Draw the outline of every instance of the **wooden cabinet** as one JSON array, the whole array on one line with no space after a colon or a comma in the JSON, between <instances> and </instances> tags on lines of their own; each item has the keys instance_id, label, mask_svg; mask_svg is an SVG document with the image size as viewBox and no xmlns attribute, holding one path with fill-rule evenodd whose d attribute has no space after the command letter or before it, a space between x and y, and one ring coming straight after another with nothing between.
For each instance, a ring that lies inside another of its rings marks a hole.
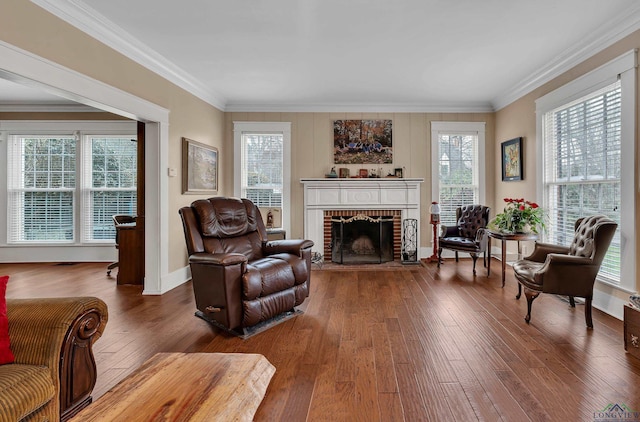
<instances>
[{"instance_id":1,"label":"wooden cabinet","mask_svg":"<svg viewBox=\"0 0 640 422\"><path fill-rule=\"evenodd\" d=\"M627 352L640 359L640 310L627 305L625 305L624 310L624 347Z\"/></svg>"},{"instance_id":2,"label":"wooden cabinet","mask_svg":"<svg viewBox=\"0 0 640 422\"><path fill-rule=\"evenodd\" d=\"M117 284L129 284L144 285L144 238L139 231L136 223L130 223L128 224L116 224L118 244L118 257L119 267L117 277Z\"/></svg>"}]
</instances>

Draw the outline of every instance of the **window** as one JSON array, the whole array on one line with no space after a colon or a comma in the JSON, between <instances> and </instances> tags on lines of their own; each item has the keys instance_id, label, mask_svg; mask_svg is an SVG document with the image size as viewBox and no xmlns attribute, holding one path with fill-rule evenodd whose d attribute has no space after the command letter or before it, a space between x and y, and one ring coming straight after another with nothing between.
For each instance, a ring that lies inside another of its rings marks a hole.
<instances>
[{"instance_id":1,"label":"window","mask_svg":"<svg viewBox=\"0 0 640 422\"><path fill-rule=\"evenodd\" d=\"M282 212L282 216L276 216L277 221L281 220L284 228L288 229L290 170L290 123L270 122L234 122L235 156L235 196L249 199L261 208L278 210Z\"/></svg>"},{"instance_id":2,"label":"window","mask_svg":"<svg viewBox=\"0 0 640 422\"><path fill-rule=\"evenodd\" d=\"M432 189L434 200L439 202L441 210L441 220L444 225L456 224L455 216L456 208L465 205L484 203L484 186L485 174L479 163L484 162L484 137L485 123L453 122L432 122L431 126L432 134L432 158L433 164L432 178L433 182Z\"/></svg>"},{"instance_id":3,"label":"window","mask_svg":"<svg viewBox=\"0 0 640 422\"><path fill-rule=\"evenodd\" d=\"M621 90L619 81L615 83L564 106L544 114L544 198L543 203L548 216L547 241L558 244L570 244L574 234L574 223L579 217L595 214L605 214L620 224L620 210L619 206L621 179L620 165L621 159ZM617 283L620 278L620 237L618 232L610 245L599 275Z\"/></svg>"},{"instance_id":4,"label":"window","mask_svg":"<svg viewBox=\"0 0 640 422\"><path fill-rule=\"evenodd\" d=\"M283 175L283 135L267 133L242 133L242 162L243 174L241 190L241 196L249 199L259 207L282 207Z\"/></svg>"},{"instance_id":5,"label":"window","mask_svg":"<svg viewBox=\"0 0 640 422\"><path fill-rule=\"evenodd\" d=\"M89 136L86 141L85 156L85 193L83 197L85 201L83 216L85 220L84 241L112 240L115 236L115 229L112 216L117 214L136 215L137 185L137 143L129 137L113 136Z\"/></svg>"},{"instance_id":6,"label":"window","mask_svg":"<svg viewBox=\"0 0 640 422\"><path fill-rule=\"evenodd\" d=\"M9 189L8 193L9 205L9 243L24 242L74 242L74 204L76 180L76 140L70 137L25 136L27 137L16 137L11 144L10 156Z\"/></svg>"},{"instance_id":7,"label":"window","mask_svg":"<svg viewBox=\"0 0 640 422\"><path fill-rule=\"evenodd\" d=\"M537 104L541 154L541 181L542 203L548 216L547 227L544 237L546 242L569 245L573 238L575 221L580 217L596 214L604 214L620 224L606 255L598 276L598 280L615 285L623 285L624 262L623 256L636 240L623 242L626 236L634 237L633 232L626 234L622 231L630 217L633 228L633 200L623 202L623 198L633 198L633 165L634 148L633 133L628 131L628 124L633 125L633 111L629 114L629 99L625 102L625 92L635 93L635 88L629 88L630 76L623 77L628 60L635 61L633 57L618 59L538 100ZM630 191L631 195L625 196Z\"/></svg>"},{"instance_id":8,"label":"window","mask_svg":"<svg viewBox=\"0 0 640 422\"><path fill-rule=\"evenodd\" d=\"M118 135L106 133L98 135L76 130L73 136L56 134L55 128L45 135L47 123L26 122L21 125L37 127L30 131L36 134L19 134L20 130L9 131L7 154L8 171L7 176L7 244L57 244L114 243L115 233L112 214L136 214L137 143L131 140L134 132L123 131ZM51 126L61 126L58 122ZM86 127L87 122L79 125Z\"/></svg>"}]
</instances>

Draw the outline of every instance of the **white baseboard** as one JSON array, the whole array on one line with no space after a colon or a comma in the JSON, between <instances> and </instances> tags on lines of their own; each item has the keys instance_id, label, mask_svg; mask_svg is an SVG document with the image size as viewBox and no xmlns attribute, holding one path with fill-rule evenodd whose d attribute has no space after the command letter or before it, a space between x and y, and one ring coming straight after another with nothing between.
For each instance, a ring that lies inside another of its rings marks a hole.
<instances>
[{"instance_id":1,"label":"white baseboard","mask_svg":"<svg viewBox=\"0 0 640 422\"><path fill-rule=\"evenodd\" d=\"M145 288L142 294L145 295L160 295L165 293L183 284L191 279L190 269L188 265L162 277L161 283L162 289L160 290L152 290Z\"/></svg>"},{"instance_id":2,"label":"white baseboard","mask_svg":"<svg viewBox=\"0 0 640 422\"><path fill-rule=\"evenodd\" d=\"M5 263L24 263L47 262L103 262L107 263L117 261L117 251L114 245L89 245L67 246L54 245L50 246L12 246L0 248L0 262Z\"/></svg>"}]
</instances>

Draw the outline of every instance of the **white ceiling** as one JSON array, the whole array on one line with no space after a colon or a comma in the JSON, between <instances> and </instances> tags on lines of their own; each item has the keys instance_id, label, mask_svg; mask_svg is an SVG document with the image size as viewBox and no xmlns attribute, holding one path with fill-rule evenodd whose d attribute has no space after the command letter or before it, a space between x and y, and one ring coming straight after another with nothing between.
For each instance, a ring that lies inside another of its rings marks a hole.
<instances>
[{"instance_id":1,"label":"white ceiling","mask_svg":"<svg viewBox=\"0 0 640 422\"><path fill-rule=\"evenodd\" d=\"M640 3L635 0L484 0L271 0L184 0L180 1L136 0L32 0L74 25L223 110L339 111L343 110L418 111L477 111L498 109L640 27Z\"/></svg>"}]
</instances>

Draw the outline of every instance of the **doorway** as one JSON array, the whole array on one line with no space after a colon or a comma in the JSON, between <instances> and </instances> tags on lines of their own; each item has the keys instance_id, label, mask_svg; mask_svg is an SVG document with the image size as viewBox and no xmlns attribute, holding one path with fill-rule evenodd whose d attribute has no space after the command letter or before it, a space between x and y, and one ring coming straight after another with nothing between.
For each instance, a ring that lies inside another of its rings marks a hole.
<instances>
[{"instance_id":1,"label":"doorway","mask_svg":"<svg viewBox=\"0 0 640 422\"><path fill-rule=\"evenodd\" d=\"M144 243L145 247L144 264L144 287L143 294L160 294L172 287L163 285L168 273L168 220L165 216L168 210L168 205L166 180L161 177L161 169L167 169L168 129L168 110L128 93L107 85L77 72L5 43L0 43L0 78L41 89L70 100L129 118L143 123L145 132L144 169L145 200L144 229Z\"/></svg>"}]
</instances>

